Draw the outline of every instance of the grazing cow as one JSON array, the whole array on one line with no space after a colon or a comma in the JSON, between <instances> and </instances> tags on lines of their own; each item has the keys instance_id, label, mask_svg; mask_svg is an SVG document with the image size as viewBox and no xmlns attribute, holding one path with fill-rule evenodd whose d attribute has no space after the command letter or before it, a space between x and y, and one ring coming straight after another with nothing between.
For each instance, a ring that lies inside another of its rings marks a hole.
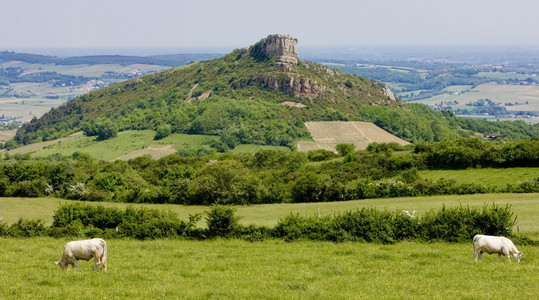
<instances>
[{"instance_id":1,"label":"grazing cow","mask_svg":"<svg viewBox=\"0 0 539 300\"><path fill-rule=\"evenodd\" d=\"M500 262L502 254L507 257L510 262L511 262L510 254L516 262L520 262L522 252L517 250L517 249L511 240L505 237L498 236L480 235L476 235L473 240L474 252L474 256L476 263L478 256L482 261L482 253L484 252L490 254L497 253Z\"/></svg>"},{"instance_id":2,"label":"grazing cow","mask_svg":"<svg viewBox=\"0 0 539 300\"><path fill-rule=\"evenodd\" d=\"M99 264L101 264L103 269L107 270L106 262L107 256L107 246L105 241L99 238L95 238L90 240L72 241L66 244L64 247L60 261L54 262L63 269L65 269L70 265L77 268L80 273L80 269L77 260L90 260L93 256L94 260L94 272L98 269Z\"/></svg>"}]
</instances>

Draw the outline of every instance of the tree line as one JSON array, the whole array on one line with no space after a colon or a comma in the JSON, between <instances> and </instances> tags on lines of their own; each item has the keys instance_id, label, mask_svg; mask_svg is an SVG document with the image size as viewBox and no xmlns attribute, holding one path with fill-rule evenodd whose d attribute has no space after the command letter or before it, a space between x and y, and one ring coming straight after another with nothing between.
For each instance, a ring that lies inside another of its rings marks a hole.
<instances>
[{"instance_id":1,"label":"tree line","mask_svg":"<svg viewBox=\"0 0 539 300\"><path fill-rule=\"evenodd\" d=\"M75 152L71 158L55 155L42 159L32 159L27 155L5 155L0 162L0 196L11 197L32 197L51 196L61 198L92 201L111 201L135 203L168 203L202 205L338 201L370 198L499 192L539 192L539 178L525 180L519 183L496 188L478 184L463 184L450 179L433 180L420 178L417 170L432 169L460 169L482 167L506 168L511 167L539 167L539 139L503 142L487 142L474 138L402 146L394 143L385 144L371 143L366 150L355 151L352 144L339 144L338 154L324 150L317 150L306 153L296 152L263 151L253 154L233 155L228 153L207 155L205 151L183 151L155 160L148 157L140 157L126 161L103 162L93 160L88 154ZM198 152L201 156L184 156Z\"/></svg>"}]
</instances>

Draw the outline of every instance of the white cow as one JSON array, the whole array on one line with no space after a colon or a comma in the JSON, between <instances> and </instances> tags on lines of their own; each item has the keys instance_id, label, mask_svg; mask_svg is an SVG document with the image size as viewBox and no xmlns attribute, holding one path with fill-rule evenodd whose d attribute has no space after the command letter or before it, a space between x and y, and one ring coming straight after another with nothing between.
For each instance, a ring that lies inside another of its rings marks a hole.
<instances>
[{"instance_id":1,"label":"white cow","mask_svg":"<svg viewBox=\"0 0 539 300\"><path fill-rule=\"evenodd\" d=\"M522 252L517 249L511 240L505 237L499 236L480 235L476 235L473 240L474 252L474 257L476 262L478 257L482 260L482 253L484 252L490 254L497 253L500 262L502 254L507 257L510 262L511 262L510 254L516 262L520 262Z\"/></svg>"},{"instance_id":2,"label":"white cow","mask_svg":"<svg viewBox=\"0 0 539 300\"><path fill-rule=\"evenodd\" d=\"M64 247L60 261L54 262L63 269L67 268L70 265L77 268L80 273L80 269L77 260L90 260L93 256L94 260L94 272L98 269L99 264L101 264L103 269L107 270L106 262L107 256L107 244L103 239L97 238L88 240L74 241L67 243Z\"/></svg>"}]
</instances>

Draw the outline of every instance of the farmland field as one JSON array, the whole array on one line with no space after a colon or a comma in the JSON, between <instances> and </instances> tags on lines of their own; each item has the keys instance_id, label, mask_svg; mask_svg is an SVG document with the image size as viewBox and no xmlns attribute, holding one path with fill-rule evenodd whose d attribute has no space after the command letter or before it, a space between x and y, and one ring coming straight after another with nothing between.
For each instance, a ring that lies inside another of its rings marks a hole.
<instances>
[{"instance_id":1,"label":"farmland field","mask_svg":"<svg viewBox=\"0 0 539 300\"><path fill-rule=\"evenodd\" d=\"M504 85L490 84L482 84L464 93L458 95L448 94L444 94L421 100L415 101L414 102L420 103L428 105L440 104L441 101L445 102L450 101L457 101L462 105L476 101L480 99L489 99L495 102L499 101L504 102L519 103L518 105L510 106L506 106L506 110L533 111L539 111L539 86Z\"/></svg>"},{"instance_id":2,"label":"farmland field","mask_svg":"<svg viewBox=\"0 0 539 300\"><path fill-rule=\"evenodd\" d=\"M539 286L539 246L518 246L525 254L520 263L498 262L496 256L484 255L482 262L474 263L471 244L426 243L404 242L392 245L369 244L365 243L287 242L272 240L261 242L249 242L237 240L214 240L202 241L168 240L141 241L108 239L108 271L92 272L93 262L80 262L81 272L72 269L62 270L53 263L59 259L63 246L69 239L36 238L26 239L10 239L0 238L3 249L0 255L0 299L34 299L39 298L62 299L74 298L81 299L272 299L415 299L494 298L531 299L536 297Z\"/></svg>"},{"instance_id":3,"label":"farmland field","mask_svg":"<svg viewBox=\"0 0 539 300\"><path fill-rule=\"evenodd\" d=\"M334 151L337 144L342 143L350 143L355 145L357 149L365 149L370 142L386 143L395 142L402 145L410 144L408 142L397 137L391 134L372 123L368 122L345 122L334 121L330 122L306 122L305 125L315 142L300 141L297 145L298 151L307 151L319 149Z\"/></svg>"}]
</instances>

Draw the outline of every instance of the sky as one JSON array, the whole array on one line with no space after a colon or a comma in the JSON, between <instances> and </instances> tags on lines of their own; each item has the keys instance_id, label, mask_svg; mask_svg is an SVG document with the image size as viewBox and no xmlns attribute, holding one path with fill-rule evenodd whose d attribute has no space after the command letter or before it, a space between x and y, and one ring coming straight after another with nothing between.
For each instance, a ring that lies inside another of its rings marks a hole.
<instances>
[{"instance_id":1,"label":"sky","mask_svg":"<svg viewBox=\"0 0 539 300\"><path fill-rule=\"evenodd\" d=\"M467 46L486 45L539 45L539 1L535 0L335 0L328 1L310 0L191 0L0 0L0 50L14 50L24 48L125 48L131 47L164 48L226 47L233 48L246 47L273 33L288 34L299 40L299 46L325 47L348 46L418 46L463 45Z\"/></svg>"}]
</instances>

